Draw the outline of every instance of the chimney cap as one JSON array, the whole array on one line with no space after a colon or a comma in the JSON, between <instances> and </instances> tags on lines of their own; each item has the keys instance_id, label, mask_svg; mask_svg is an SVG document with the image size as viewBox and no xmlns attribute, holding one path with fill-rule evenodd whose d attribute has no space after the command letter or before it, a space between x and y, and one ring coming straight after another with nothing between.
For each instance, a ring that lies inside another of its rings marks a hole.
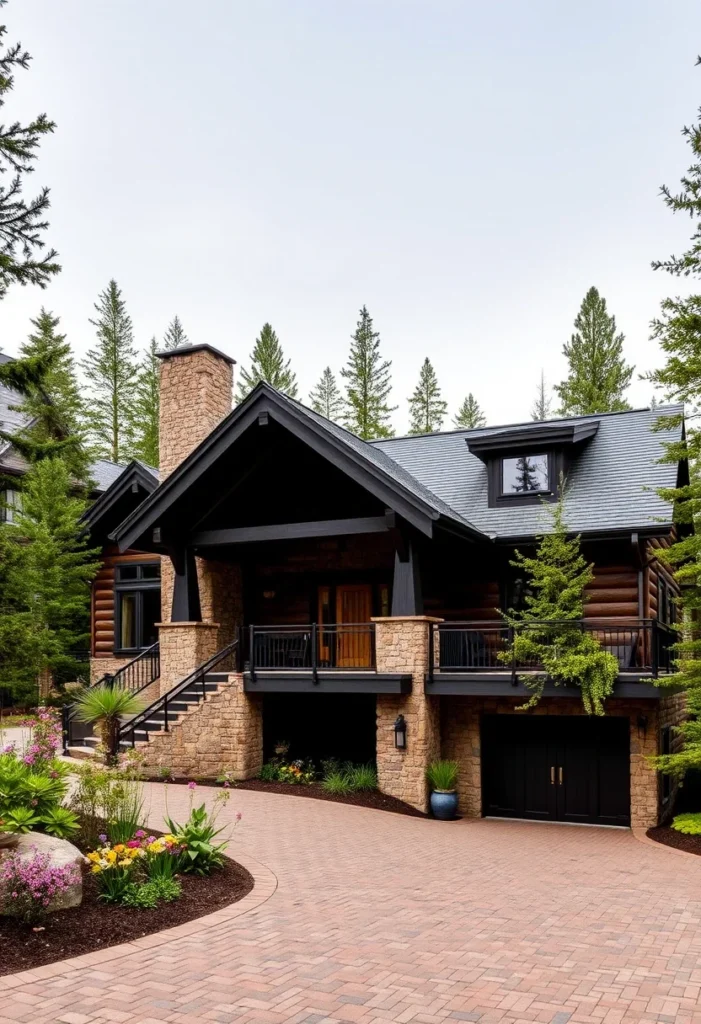
<instances>
[{"instance_id":1,"label":"chimney cap","mask_svg":"<svg viewBox=\"0 0 701 1024\"><path fill-rule=\"evenodd\" d=\"M160 351L156 353L157 358L162 359L166 359L181 355L187 355L198 351L205 350L210 352L232 365L237 361L227 354L207 343L200 343L198 344L190 344L167 350Z\"/></svg>"}]
</instances>

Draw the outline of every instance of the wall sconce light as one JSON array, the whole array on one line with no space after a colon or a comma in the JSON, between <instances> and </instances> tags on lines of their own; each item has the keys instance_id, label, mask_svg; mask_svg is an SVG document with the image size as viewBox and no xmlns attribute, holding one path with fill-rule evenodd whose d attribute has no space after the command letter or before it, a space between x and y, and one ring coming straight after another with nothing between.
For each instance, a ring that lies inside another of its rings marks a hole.
<instances>
[{"instance_id":1,"label":"wall sconce light","mask_svg":"<svg viewBox=\"0 0 701 1024\"><path fill-rule=\"evenodd\" d=\"M400 750L406 750L407 729L406 722L403 715L399 714L394 724L395 743L395 747Z\"/></svg>"},{"instance_id":2,"label":"wall sconce light","mask_svg":"<svg viewBox=\"0 0 701 1024\"><path fill-rule=\"evenodd\" d=\"M638 715L637 722L638 733L645 737L647 732L648 723L648 719L646 715Z\"/></svg>"}]
</instances>

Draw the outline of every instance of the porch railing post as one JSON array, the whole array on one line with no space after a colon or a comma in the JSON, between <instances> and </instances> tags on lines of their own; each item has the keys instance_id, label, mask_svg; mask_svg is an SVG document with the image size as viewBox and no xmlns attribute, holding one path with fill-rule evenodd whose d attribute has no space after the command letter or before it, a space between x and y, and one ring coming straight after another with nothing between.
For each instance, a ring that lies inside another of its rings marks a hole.
<instances>
[{"instance_id":1,"label":"porch railing post","mask_svg":"<svg viewBox=\"0 0 701 1024\"><path fill-rule=\"evenodd\" d=\"M256 675L255 672L255 637L254 626L250 624L249 631L249 657L250 677L251 683L255 682Z\"/></svg>"},{"instance_id":2,"label":"porch railing post","mask_svg":"<svg viewBox=\"0 0 701 1024\"><path fill-rule=\"evenodd\" d=\"M654 678L657 678L659 674L659 633L657 620L653 620L651 624L651 648L652 674Z\"/></svg>"},{"instance_id":3,"label":"porch railing post","mask_svg":"<svg viewBox=\"0 0 701 1024\"><path fill-rule=\"evenodd\" d=\"M311 630L311 657L312 679L313 685L318 685L318 655L317 644L318 628L317 623L312 623Z\"/></svg>"}]
</instances>

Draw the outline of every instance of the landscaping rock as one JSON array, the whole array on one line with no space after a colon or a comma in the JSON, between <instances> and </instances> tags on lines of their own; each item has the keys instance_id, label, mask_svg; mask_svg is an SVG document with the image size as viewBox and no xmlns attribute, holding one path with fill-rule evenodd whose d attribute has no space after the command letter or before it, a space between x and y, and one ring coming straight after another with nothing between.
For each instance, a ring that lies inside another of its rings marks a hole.
<instances>
[{"instance_id":1,"label":"landscaping rock","mask_svg":"<svg viewBox=\"0 0 701 1024\"><path fill-rule=\"evenodd\" d=\"M31 860L35 854L48 854L53 865L59 867L75 864L78 868L77 881L53 901L48 908L49 913L79 906L82 901L83 890L82 877L85 858L78 848L66 840L35 832L16 835L17 843L12 852L23 860Z\"/></svg>"}]
</instances>

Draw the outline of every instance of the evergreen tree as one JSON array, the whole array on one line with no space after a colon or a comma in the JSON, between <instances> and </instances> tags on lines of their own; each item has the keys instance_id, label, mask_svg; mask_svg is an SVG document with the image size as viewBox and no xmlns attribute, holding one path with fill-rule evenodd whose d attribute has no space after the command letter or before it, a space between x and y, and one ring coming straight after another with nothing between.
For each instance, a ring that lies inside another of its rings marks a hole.
<instances>
[{"instance_id":1,"label":"evergreen tree","mask_svg":"<svg viewBox=\"0 0 701 1024\"><path fill-rule=\"evenodd\" d=\"M562 349L570 365L567 379L554 387L560 398L562 415L583 415L594 413L620 411L631 408L622 396L629 385L634 368L626 363L622 353L624 334L616 332L615 316L608 314L605 300L593 286L585 296L574 323L575 331Z\"/></svg>"},{"instance_id":2,"label":"evergreen tree","mask_svg":"<svg viewBox=\"0 0 701 1024\"><path fill-rule=\"evenodd\" d=\"M283 351L276 333L269 323L264 323L251 354L251 367L249 372L242 368L238 385L238 401L242 401L260 381L266 381L273 387L295 399L297 395L297 386L296 375L290 368L290 360L285 361Z\"/></svg>"},{"instance_id":3,"label":"evergreen tree","mask_svg":"<svg viewBox=\"0 0 701 1024\"><path fill-rule=\"evenodd\" d=\"M89 631L90 583L99 568L96 551L88 550L81 519L87 503L75 494L74 483L62 458L51 457L34 464L25 476L22 508L15 511L14 523L0 525L0 550L3 567L0 573L0 682L4 685L28 684L45 667L69 677L76 670L69 653L87 640Z\"/></svg>"},{"instance_id":4,"label":"evergreen tree","mask_svg":"<svg viewBox=\"0 0 701 1024\"><path fill-rule=\"evenodd\" d=\"M115 462L123 461L130 455L130 439L134 424L134 384L137 374L137 356L133 343L132 321L127 313L122 294L115 280L111 280L95 304L96 319L89 321L97 328L97 346L82 363L85 374L91 386L86 421L96 454Z\"/></svg>"},{"instance_id":5,"label":"evergreen tree","mask_svg":"<svg viewBox=\"0 0 701 1024\"><path fill-rule=\"evenodd\" d=\"M83 410L75 366L70 345L66 340L66 335L58 332L60 319L42 307L38 317L30 321L34 330L20 348L21 356L30 358L55 353L55 358L44 382L44 387L53 404L67 429L74 433L78 431ZM22 410L34 418L41 418L45 403L39 394L29 394L22 404Z\"/></svg>"},{"instance_id":6,"label":"evergreen tree","mask_svg":"<svg viewBox=\"0 0 701 1024\"><path fill-rule=\"evenodd\" d=\"M175 315L165 331L163 342L163 349L168 350L191 344L188 337L185 333L179 317Z\"/></svg>"},{"instance_id":7,"label":"evergreen tree","mask_svg":"<svg viewBox=\"0 0 701 1024\"><path fill-rule=\"evenodd\" d=\"M44 135L53 132L55 124L42 113L25 125L16 122L0 126L0 174L10 171L12 176L6 185L0 185L0 298L4 297L10 285L14 283L38 285L43 288L60 269L53 248L41 256L41 251L45 245L42 236L48 226L45 216L49 206L49 188L44 188L27 203L22 194L24 177L33 171L38 148ZM7 94L13 89L16 70L27 70L32 57L19 43L7 46L4 41L7 28L3 24L0 28L0 108L4 106ZM0 0L0 7L4 7L7 0Z\"/></svg>"},{"instance_id":8,"label":"evergreen tree","mask_svg":"<svg viewBox=\"0 0 701 1024\"><path fill-rule=\"evenodd\" d=\"M456 428L471 429L482 427L486 425L486 419L477 401L471 392L464 400L453 421Z\"/></svg>"},{"instance_id":9,"label":"evergreen tree","mask_svg":"<svg viewBox=\"0 0 701 1024\"><path fill-rule=\"evenodd\" d=\"M544 371L541 370L541 375L536 398L531 411L531 417L533 421L545 421L550 417L551 400L548 394L544 375Z\"/></svg>"},{"instance_id":10,"label":"evergreen tree","mask_svg":"<svg viewBox=\"0 0 701 1024\"><path fill-rule=\"evenodd\" d=\"M587 714L603 715L606 698L612 693L619 669L617 658L602 648L594 634L580 629L579 621L583 617L586 587L594 579L593 568L582 555L579 537L568 538L563 499L550 509L550 529L540 537L536 554L528 557L517 550L511 564L527 576L529 583L524 595L525 608L521 611L508 610L502 615L513 631L513 641L500 657L506 664L541 665L543 672L527 674L520 678L533 694L522 708L532 708L541 698L546 681L550 678L555 685L574 684L580 687L584 709Z\"/></svg>"},{"instance_id":11,"label":"evergreen tree","mask_svg":"<svg viewBox=\"0 0 701 1024\"><path fill-rule=\"evenodd\" d=\"M346 382L346 405L345 426L364 440L392 436L391 414L397 407L389 407L388 401L391 390L391 361L383 360L380 354L380 334L373 330L373 322L367 308L363 306L353 335L347 366L340 371Z\"/></svg>"},{"instance_id":12,"label":"evergreen tree","mask_svg":"<svg viewBox=\"0 0 701 1024\"><path fill-rule=\"evenodd\" d=\"M159 420L160 398L160 361L155 354L159 349L154 335L141 362L135 388L134 419L133 434L131 442L133 456L140 459L153 467L159 467Z\"/></svg>"},{"instance_id":13,"label":"evergreen tree","mask_svg":"<svg viewBox=\"0 0 701 1024\"><path fill-rule=\"evenodd\" d=\"M670 400L685 403L688 428L685 439L665 444L665 460L675 465L681 459L688 460L691 471L690 484L662 491L661 496L674 504L679 539L668 548L656 550L656 555L670 565L681 588L681 618L694 629L682 629L675 647L677 673L657 679L660 686L666 683L686 689L687 720L677 729L685 743L681 751L656 758L658 769L681 778L689 768L701 769L701 633L695 625L701 614L701 482L701 433L697 425L701 409L701 296L698 292L687 297L672 297L662 300L660 316L651 323L652 337L659 341L666 360L664 366L646 377ZM701 111L699 107L699 122L683 129L683 134L692 151L692 163L682 180L680 192L674 193L665 185L662 189L663 200L672 213L681 213L692 219L694 228L689 249L681 256L653 263L653 268L663 270L675 277L701 279ZM657 428L662 431L682 426L683 416L667 414L658 418Z\"/></svg>"},{"instance_id":14,"label":"evergreen tree","mask_svg":"<svg viewBox=\"0 0 701 1024\"><path fill-rule=\"evenodd\" d=\"M310 393L310 401L311 407L314 411L330 420L337 421L342 417L344 404L334 376L331 370L328 366L324 371L316 386Z\"/></svg>"},{"instance_id":15,"label":"evergreen tree","mask_svg":"<svg viewBox=\"0 0 701 1024\"><path fill-rule=\"evenodd\" d=\"M412 396L408 399L411 419L410 428L410 434L428 433L440 430L442 423L447 411L447 403L441 397L441 391L435 371L428 357L426 357L422 366L418 383Z\"/></svg>"}]
</instances>

